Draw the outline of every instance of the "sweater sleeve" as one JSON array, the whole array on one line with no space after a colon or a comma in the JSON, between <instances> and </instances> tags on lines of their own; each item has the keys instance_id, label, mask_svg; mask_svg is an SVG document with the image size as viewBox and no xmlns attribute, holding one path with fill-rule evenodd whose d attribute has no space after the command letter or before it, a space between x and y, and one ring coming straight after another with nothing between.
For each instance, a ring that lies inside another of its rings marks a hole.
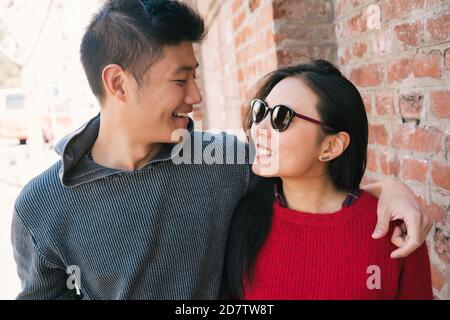
<instances>
[{"instance_id":1,"label":"sweater sleeve","mask_svg":"<svg viewBox=\"0 0 450 320\"><path fill-rule=\"evenodd\" d=\"M432 300L433 298L431 279L430 263L426 243L425 243L409 256L405 258L402 269L399 282L399 290L397 298L399 300Z\"/></svg>"},{"instance_id":2,"label":"sweater sleeve","mask_svg":"<svg viewBox=\"0 0 450 320\"><path fill-rule=\"evenodd\" d=\"M22 285L22 290L17 297L18 300L39 300L62 299L75 299L76 296L73 290L69 290L66 284L68 277L63 267L58 267L48 261L38 249L33 236L16 211L14 213L12 227L12 241L14 258L16 262L18 274Z\"/></svg>"}]
</instances>

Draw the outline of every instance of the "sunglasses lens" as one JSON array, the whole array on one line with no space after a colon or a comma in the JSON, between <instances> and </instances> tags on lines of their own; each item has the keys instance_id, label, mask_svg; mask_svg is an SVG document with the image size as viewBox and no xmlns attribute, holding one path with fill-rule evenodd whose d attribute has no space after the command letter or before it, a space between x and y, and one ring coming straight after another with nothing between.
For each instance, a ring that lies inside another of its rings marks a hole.
<instances>
[{"instance_id":1,"label":"sunglasses lens","mask_svg":"<svg viewBox=\"0 0 450 320\"><path fill-rule=\"evenodd\" d=\"M272 116L272 124L275 130L282 131L286 130L289 125L292 115L292 111L286 107L282 106L276 106L273 111Z\"/></svg>"},{"instance_id":2,"label":"sunglasses lens","mask_svg":"<svg viewBox=\"0 0 450 320\"><path fill-rule=\"evenodd\" d=\"M264 119L266 110L265 106L263 102L259 100L254 100L252 103L252 121L256 124L260 123L260 122Z\"/></svg>"}]
</instances>

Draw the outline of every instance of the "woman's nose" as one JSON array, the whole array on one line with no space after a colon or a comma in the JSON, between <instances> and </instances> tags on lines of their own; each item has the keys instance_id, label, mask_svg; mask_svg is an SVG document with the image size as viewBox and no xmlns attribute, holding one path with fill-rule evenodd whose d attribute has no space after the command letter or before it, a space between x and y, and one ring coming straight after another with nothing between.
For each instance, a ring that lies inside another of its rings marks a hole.
<instances>
[{"instance_id":1,"label":"woman's nose","mask_svg":"<svg viewBox=\"0 0 450 320\"><path fill-rule=\"evenodd\" d=\"M254 124L256 127L256 135L258 138L259 139L265 139L270 140L272 135L272 127L270 121L270 114L268 114L260 123L256 125Z\"/></svg>"}]
</instances>

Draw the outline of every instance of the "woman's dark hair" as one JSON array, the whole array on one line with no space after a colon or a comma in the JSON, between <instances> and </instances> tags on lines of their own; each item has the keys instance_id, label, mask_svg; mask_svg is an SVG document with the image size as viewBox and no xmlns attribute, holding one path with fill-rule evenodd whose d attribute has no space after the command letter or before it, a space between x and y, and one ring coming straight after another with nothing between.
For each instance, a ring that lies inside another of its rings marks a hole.
<instances>
[{"instance_id":1,"label":"woman's dark hair","mask_svg":"<svg viewBox=\"0 0 450 320\"><path fill-rule=\"evenodd\" d=\"M177 45L184 41L199 42L205 37L206 31L203 19L200 15L185 3L175 0L108 0L94 16L83 37L80 50L81 60L90 86L95 96L101 100L104 94L102 79L102 70L109 64L118 64L131 73L140 86L143 82L145 74L149 68L161 55L163 46Z\"/></svg>"},{"instance_id":2,"label":"woman's dark hair","mask_svg":"<svg viewBox=\"0 0 450 320\"><path fill-rule=\"evenodd\" d=\"M252 98L265 99L276 85L285 78L294 77L302 80L316 95L318 99L317 108L320 120L336 130L332 131L323 127L323 136L344 131L350 135L350 143L346 150L337 158L328 163L328 173L335 187L340 190L347 191L358 189L366 167L368 135L368 123L363 101L356 87L342 75L340 71L330 63L324 60L315 60L307 63L279 69L266 75L257 85ZM251 285L253 270L257 255L267 236L271 226L274 196L274 185L278 178L265 178L253 190L240 201L234 214L229 233L227 245L222 283L221 297L227 299L236 299L241 298L243 291L243 283ZM249 107L244 114L243 125L246 133L251 126L251 116Z\"/></svg>"},{"instance_id":3,"label":"woman's dark hair","mask_svg":"<svg viewBox=\"0 0 450 320\"><path fill-rule=\"evenodd\" d=\"M276 85L285 78L294 77L302 80L317 96L318 102L316 107L321 121L337 130L332 131L321 127L324 135L345 131L350 135L350 143L346 150L337 158L329 162L328 173L335 187L340 190L353 190L358 188L365 171L367 159L368 127L367 117L363 101L359 92L355 86L341 74L337 68L327 61L323 60L314 60L310 63L302 64L279 69L268 74L258 83L252 98L265 99ZM246 132L251 126L251 117L248 108L244 117L244 128Z\"/></svg>"}]
</instances>

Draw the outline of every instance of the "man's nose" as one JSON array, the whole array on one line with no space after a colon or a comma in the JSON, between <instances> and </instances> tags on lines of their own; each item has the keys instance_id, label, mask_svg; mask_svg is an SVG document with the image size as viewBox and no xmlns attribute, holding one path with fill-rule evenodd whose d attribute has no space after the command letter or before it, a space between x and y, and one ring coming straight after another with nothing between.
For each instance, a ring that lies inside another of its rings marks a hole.
<instances>
[{"instance_id":1,"label":"man's nose","mask_svg":"<svg viewBox=\"0 0 450 320\"><path fill-rule=\"evenodd\" d=\"M185 98L185 102L190 105L193 105L198 104L202 102L202 96L199 88L195 80L194 79L191 81L189 81L188 86L187 94Z\"/></svg>"}]
</instances>

